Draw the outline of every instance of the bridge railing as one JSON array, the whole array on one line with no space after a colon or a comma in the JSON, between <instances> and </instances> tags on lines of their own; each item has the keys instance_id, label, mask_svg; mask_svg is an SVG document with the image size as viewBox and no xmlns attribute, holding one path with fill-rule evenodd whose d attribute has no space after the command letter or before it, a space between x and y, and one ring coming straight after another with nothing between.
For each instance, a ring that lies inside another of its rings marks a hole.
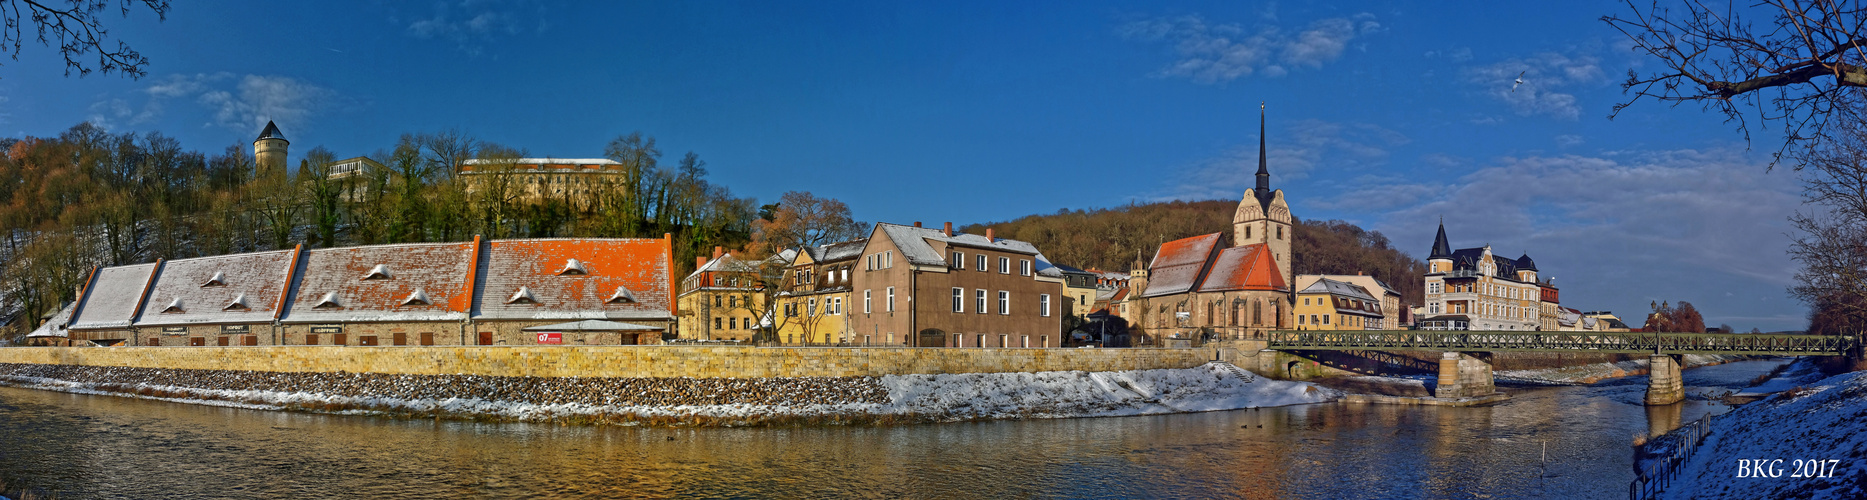
<instances>
[{"instance_id":1,"label":"bridge railing","mask_svg":"<svg viewBox=\"0 0 1867 500\"><path fill-rule=\"evenodd\" d=\"M1618 332L1477 331L1387 330L1279 330L1270 332L1269 347L1276 349L1489 351L1580 351L1634 353L1709 353L1799 355L1846 355L1855 340L1850 336L1681 333Z\"/></svg>"}]
</instances>

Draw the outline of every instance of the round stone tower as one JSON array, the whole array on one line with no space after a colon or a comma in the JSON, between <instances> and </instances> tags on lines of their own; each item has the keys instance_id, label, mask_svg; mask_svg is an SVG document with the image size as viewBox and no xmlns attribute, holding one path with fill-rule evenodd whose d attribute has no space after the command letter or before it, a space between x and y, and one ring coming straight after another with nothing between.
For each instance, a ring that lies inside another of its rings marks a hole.
<instances>
[{"instance_id":1,"label":"round stone tower","mask_svg":"<svg viewBox=\"0 0 1867 500\"><path fill-rule=\"evenodd\" d=\"M271 174L282 174L286 171L287 159L287 150L289 143L273 122L269 121L262 132L254 142L255 175L261 177Z\"/></svg>"}]
</instances>

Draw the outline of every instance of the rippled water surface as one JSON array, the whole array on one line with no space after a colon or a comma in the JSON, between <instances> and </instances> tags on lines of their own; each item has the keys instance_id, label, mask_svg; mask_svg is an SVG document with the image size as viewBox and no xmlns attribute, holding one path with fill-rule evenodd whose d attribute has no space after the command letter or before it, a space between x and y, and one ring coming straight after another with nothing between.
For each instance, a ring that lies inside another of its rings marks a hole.
<instances>
[{"instance_id":1,"label":"rippled water surface","mask_svg":"<svg viewBox=\"0 0 1867 500\"><path fill-rule=\"evenodd\" d=\"M1652 409L1639 405L1646 379L1629 377L1615 385L1511 390L1515 398L1493 407L1461 408L1331 404L1180 415L867 427L671 429L472 423L272 412L0 387L0 479L60 493L63 498L466 498L481 497L1080 498L1179 497L1210 498L1624 498L1632 474L1630 440L1636 435L1663 430L1723 407L1696 401ZM1686 372L1688 385L1728 388L1768 371L1775 363L1749 362Z\"/></svg>"}]
</instances>

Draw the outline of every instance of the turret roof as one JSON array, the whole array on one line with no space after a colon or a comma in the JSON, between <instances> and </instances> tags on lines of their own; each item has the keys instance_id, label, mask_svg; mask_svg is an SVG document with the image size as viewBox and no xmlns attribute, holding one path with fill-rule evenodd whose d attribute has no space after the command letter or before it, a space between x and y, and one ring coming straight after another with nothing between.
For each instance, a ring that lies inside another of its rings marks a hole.
<instances>
[{"instance_id":1,"label":"turret roof","mask_svg":"<svg viewBox=\"0 0 1867 500\"><path fill-rule=\"evenodd\" d=\"M266 139L276 139L285 140L285 138L277 126L270 119L267 124L255 142Z\"/></svg>"}]
</instances>

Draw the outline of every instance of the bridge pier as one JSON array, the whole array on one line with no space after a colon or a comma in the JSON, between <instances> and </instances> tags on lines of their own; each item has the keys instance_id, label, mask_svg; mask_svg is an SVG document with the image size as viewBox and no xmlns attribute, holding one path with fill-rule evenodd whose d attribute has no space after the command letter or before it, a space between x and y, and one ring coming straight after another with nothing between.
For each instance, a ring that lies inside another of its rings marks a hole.
<instances>
[{"instance_id":1,"label":"bridge pier","mask_svg":"<svg viewBox=\"0 0 1867 500\"><path fill-rule=\"evenodd\" d=\"M1677 358L1669 354L1655 354L1650 357L1649 372L1649 386L1644 399L1646 405L1669 405L1683 400L1684 396L1681 369Z\"/></svg>"},{"instance_id":2,"label":"bridge pier","mask_svg":"<svg viewBox=\"0 0 1867 500\"><path fill-rule=\"evenodd\" d=\"M1465 398L1487 396L1496 393L1492 366L1483 360L1458 352L1445 352L1439 362L1437 385L1434 392L1434 397L1445 398Z\"/></svg>"}]
</instances>

